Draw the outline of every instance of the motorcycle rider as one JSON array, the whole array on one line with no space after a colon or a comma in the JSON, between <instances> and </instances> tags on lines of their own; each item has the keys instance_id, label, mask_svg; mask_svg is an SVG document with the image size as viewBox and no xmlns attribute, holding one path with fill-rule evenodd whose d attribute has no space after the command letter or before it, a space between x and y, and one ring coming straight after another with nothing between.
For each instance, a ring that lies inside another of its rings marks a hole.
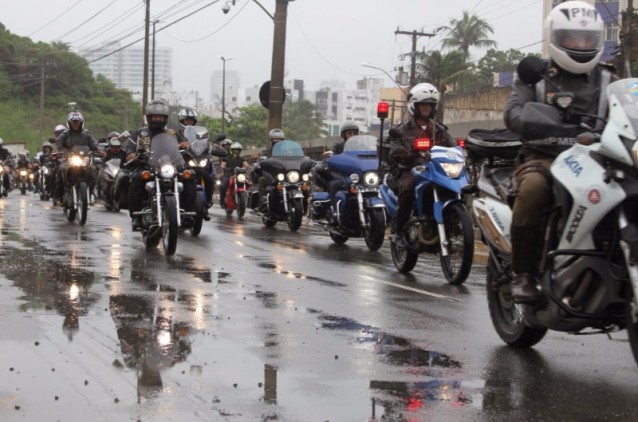
<instances>
[{"instance_id":1,"label":"motorcycle rider","mask_svg":"<svg viewBox=\"0 0 638 422\"><path fill-rule=\"evenodd\" d=\"M228 189L230 178L234 173L234 169L237 167L242 167L248 170L250 166L247 160L243 157L241 157L242 147L241 143L231 141L230 149L230 154L227 156L222 158L221 169L223 176L220 191L220 200L223 208L226 209L226 196ZM230 141L227 139L224 141Z\"/></svg>"},{"instance_id":2,"label":"motorcycle rider","mask_svg":"<svg viewBox=\"0 0 638 422\"><path fill-rule=\"evenodd\" d=\"M344 148L345 142L351 137L359 134L359 127L356 123L347 121L342 125L340 133L341 139L337 142L331 147L330 151L335 154L341 154Z\"/></svg>"},{"instance_id":3,"label":"motorcycle rider","mask_svg":"<svg viewBox=\"0 0 638 422\"><path fill-rule=\"evenodd\" d=\"M264 176L261 170L259 163L252 169L255 175L259 176L257 181L258 185L258 189L259 205L261 209L265 209L267 205L266 202L266 192L270 183L267 177ZM261 152L260 156L260 160L266 159L271 157L273 148L276 143L285 139L285 135L283 131L277 127L269 131L269 148Z\"/></svg>"},{"instance_id":4,"label":"motorcycle rider","mask_svg":"<svg viewBox=\"0 0 638 422\"><path fill-rule=\"evenodd\" d=\"M504 118L506 126L517 134L520 130L520 118L524 104L531 101L551 104L552 95L557 92L570 92L575 95L570 110L605 117L608 111L608 105L605 93L606 86L617 78L609 67L599 64L603 49L605 25L601 16L594 7L582 1L569 1L559 4L549 13L544 22L544 39L549 42L549 54L545 74L546 80L542 80L533 86L519 80L515 82L505 105ZM517 188L513 209L511 228L512 258L512 270L514 277L512 284L512 295L516 303L536 303L543 298L537 286L543 231L539 229L544 213L553 202L550 166L557 155L570 147L572 142L561 143L548 139L526 142L521 148L515 173ZM596 119L585 122L594 128L597 124Z\"/></svg>"},{"instance_id":5,"label":"motorcycle rider","mask_svg":"<svg viewBox=\"0 0 638 422\"><path fill-rule=\"evenodd\" d=\"M410 90L407 97L407 109L412 118L398 126L398 131L390 136L390 163L393 168L393 172L398 182L398 204L396 216L396 243L399 248L407 248L404 230L409 219L414 203L414 190L416 182L416 178L411 172L412 167L424 161L419 153L413 150L413 141L418 138L428 138L433 140L433 145L451 147L456 146L456 142L449 133L446 126L434 121L437 104L440 98L440 94L436 87L429 83L419 83ZM434 222L429 222L428 229L434 230ZM426 207L427 211L432 207Z\"/></svg>"},{"instance_id":6,"label":"motorcycle rider","mask_svg":"<svg viewBox=\"0 0 638 422\"><path fill-rule=\"evenodd\" d=\"M35 159L41 163L42 165L46 163L50 158L50 156L53 150L53 146L49 141L45 141L42 145L41 150L36 154Z\"/></svg>"},{"instance_id":7,"label":"motorcycle rider","mask_svg":"<svg viewBox=\"0 0 638 422\"><path fill-rule=\"evenodd\" d=\"M189 143L180 133L166 127L169 118L170 110L167 100L162 99L153 99L145 106L145 115L148 126L133 131L130 138L136 142L129 142L126 151L126 162L131 161L137 157L141 164L131 172L128 196L129 213L132 220L132 230L136 231L141 228L140 216L133 216L134 212L141 211L146 200L145 182L142 178L142 172L146 166L146 159L145 154L149 151L152 138L156 135L163 133L175 135L180 149L188 149ZM188 180L182 180L183 190L180 196L180 203L184 210L191 211L195 202L196 190L196 182L192 178Z\"/></svg>"},{"instance_id":8,"label":"motorcycle rider","mask_svg":"<svg viewBox=\"0 0 638 422\"><path fill-rule=\"evenodd\" d=\"M0 138L0 161L3 165L5 161L11 160L11 154L8 149L4 147L4 142L2 138ZM3 178L2 182L4 185L6 193L10 190L11 185L10 180L9 171L5 171L3 174Z\"/></svg>"},{"instance_id":9,"label":"motorcycle rider","mask_svg":"<svg viewBox=\"0 0 638 422\"><path fill-rule=\"evenodd\" d=\"M325 158L328 158L333 155L337 155L343 152L346 141L350 138L359 134L359 126L353 122L346 122L342 125L340 133L341 139L338 141L331 147L330 151L324 154ZM332 177L327 166L323 162L321 164L325 170L321 173L321 169L316 169L324 176L324 180L327 179L327 188L332 206L336 211L335 197L338 191L346 188L345 181L341 178ZM336 215L333 209L333 215Z\"/></svg>"},{"instance_id":10,"label":"motorcycle rider","mask_svg":"<svg viewBox=\"0 0 638 422\"><path fill-rule=\"evenodd\" d=\"M197 123L197 114L191 107L186 107L181 109L178 115L178 119L179 123L182 128L181 131L183 135L183 129L187 126L195 126Z\"/></svg>"},{"instance_id":11,"label":"motorcycle rider","mask_svg":"<svg viewBox=\"0 0 638 422\"><path fill-rule=\"evenodd\" d=\"M73 110L67 114L67 122L68 128L61 132L56 139L56 144L58 152L70 152L74 146L88 146L92 152L96 152L103 156L105 155L103 151L99 149L98 143L95 137L87 130L83 129L84 119L83 115L77 110ZM56 184L55 199L57 203L61 202L64 194L64 187L66 183L66 171L68 167L68 162L60 163L56 178ZM90 183L91 187L95 186L96 180L95 168L87 169L90 173Z\"/></svg>"},{"instance_id":12,"label":"motorcycle rider","mask_svg":"<svg viewBox=\"0 0 638 422\"><path fill-rule=\"evenodd\" d=\"M122 148L122 144L119 138L120 134L115 131L111 131L107 136L107 145L105 149L105 155L102 161L105 163L111 159L115 159L119 158L121 163L125 162L126 156L126 150Z\"/></svg>"}]
</instances>

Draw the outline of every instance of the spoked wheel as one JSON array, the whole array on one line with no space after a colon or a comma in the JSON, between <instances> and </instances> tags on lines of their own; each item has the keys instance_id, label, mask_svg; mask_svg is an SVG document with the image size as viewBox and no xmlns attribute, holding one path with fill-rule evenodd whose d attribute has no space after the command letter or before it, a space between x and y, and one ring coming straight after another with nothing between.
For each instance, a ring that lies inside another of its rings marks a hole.
<instances>
[{"instance_id":1,"label":"spoked wheel","mask_svg":"<svg viewBox=\"0 0 638 422\"><path fill-rule=\"evenodd\" d=\"M626 328L628 332L629 341L634 358L638 365L638 308L633 300L634 296L629 288L628 292L625 305L626 313Z\"/></svg>"},{"instance_id":2,"label":"spoked wheel","mask_svg":"<svg viewBox=\"0 0 638 422\"><path fill-rule=\"evenodd\" d=\"M334 243L338 245L342 245L346 243L348 241L349 237L338 234L331 232L329 234Z\"/></svg>"},{"instance_id":3,"label":"spoked wheel","mask_svg":"<svg viewBox=\"0 0 638 422\"><path fill-rule=\"evenodd\" d=\"M471 218L464 205L458 202L451 204L443 210L443 216L444 226L447 243L448 256L444 256L440 253L440 258L442 269L446 279L450 284L459 285L463 283L467 278L470 272L474 253L474 239L472 222Z\"/></svg>"},{"instance_id":4,"label":"spoked wheel","mask_svg":"<svg viewBox=\"0 0 638 422\"><path fill-rule=\"evenodd\" d=\"M488 305L493 326L501 339L510 346L521 348L527 348L533 346L542 340L548 330L545 328L533 328L525 324L523 316L524 309L524 305L515 304L512 300L511 295L508 291L507 287L496 282L497 276L496 264L491 253L488 262L487 277L486 284Z\"/></svg>"},{"instance_id":5,"label":"spoked wheel","mask_svg":"<svg viewBox=\"0 0 638 422\"><path fill-rule=\"evenodd\" d=\"M411 249L402 249L398 248L396 243L393 239L390 244L391 253L393 261L395 267L398 271L403 273L407 273L413 270L416 265L418 258L418 252Z\"/></svg>"},{"instance_id":6,"label":"spoked wheel","mask_svg":"<svg viewBox=\"0 0 638 422\"><path fill-rule=\"evenodd\" d=\"M88 188L86 182L81 182L78 187L78 221L80 225L85 225L87 220L88 208Z\"/></svg>"},{"instance_id":7,"label":"spoked wheel","mask_svg":"<svg viewBox=\"0 0 638 422\"><path fill-rule=\"evenodd\" d=\"M287 224L291 232L297 231L300 227L302 222L303 214L303 207L302 198L297 198L292 203L292 209L288 215L287 220Z\"/></svg>"},{"instance_id":8,"label":"spoked wheel","mask_svg":"<svg viewBox=\"0 0 638 422\"><path fill-rule=\"evenodd\" d=\"M190 229L189 229L191 236L195 237L199 235L201 231L203 223L204 211L205 204L201 192L197 192L195 203L195 207L196 215L194 216L192 225Z\"/></svg>"},{"instance_id":9,"label":"spoked wheel","mask_svg":"<svg viewBox=\"0 0 638 422\"><path fill-rule=\"evenodd\" d=\"M265 217L262 217L262 221L265 227L270 228L274 227L277 223L277 220L268 218L268 217L263 216Z\"/></svg>"},{"instance_id":10,"label":"spoked wheel","mask_svg":"<svg viewBox=\"0 0 638 422\"><path fill-rule=\"evenodd\" d=\"M178 230L177 215L177 207L176 198L173 196L167 196L163 198L165 203L162 209L162 236L162 241L166 257L167 256L173 256L176 250Z\"/></svg>"},{"instance_id":11,"label":"spoked wheel","mask_svg":"<svg viewBox=\"0 0 638 422\"><path fill-rule=\"evenodd\" d=\"M242 219L245 214L247 205L247 191L242 191L244 192L240 192L236 195L238 196L237 213L238 217Z\"/></svg>"},{"instance_id":12,"label":"spoked wheel","mask_svg":"<svg viewBox=\"0 0 638 422\"><path fill-rule=\"evenodd\" d=\"M68 197L72 195L72 192L66 192L64 195L63 200L64 212L68 222L72 222L75 220L77 213L77 209L73 208L74 206L73 201L72 203L72 198L71 196L71 201L70 205L68 200L67 202ZM74 187L70 187L71 190Z\"/></svg>"},{"instance_id":13,"label":"spoked wheel","mask_svg":"<svg viewBox=\"0 0 638 422\"><path fill-rule=\"evenodd\" d=\"M368 217L368 228L365 233L365 242L370 251L377 251L383 244L385 233L385 213L384 209L378 208L373 208L369 210Z\"/></svg>"}]
</instances>

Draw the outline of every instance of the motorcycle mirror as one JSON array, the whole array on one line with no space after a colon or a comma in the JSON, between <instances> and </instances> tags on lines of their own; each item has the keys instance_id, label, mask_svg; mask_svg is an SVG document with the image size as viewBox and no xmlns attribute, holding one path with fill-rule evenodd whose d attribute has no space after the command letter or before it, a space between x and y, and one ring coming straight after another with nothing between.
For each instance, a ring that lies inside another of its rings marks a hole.
<instances>
[{"instance_id":1,"label":"motorcycle mirror","mask_svg":"<svg viewBox=\"0 0 638 422\"><path fill-rule=\"evenodd\" d=\"M535 84L541 80L545 71L546 67L546 62L536 56L527 56L520 61L517 67L517 73L520 80L527 84L531 85Z\"/></svg>"}]
</instances>

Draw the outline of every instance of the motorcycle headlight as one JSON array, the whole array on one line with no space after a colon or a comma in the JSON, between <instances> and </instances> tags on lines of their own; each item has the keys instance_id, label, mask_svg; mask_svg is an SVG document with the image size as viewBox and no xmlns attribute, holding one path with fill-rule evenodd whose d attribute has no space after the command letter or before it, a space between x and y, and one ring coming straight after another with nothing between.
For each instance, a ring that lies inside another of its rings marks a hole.
<instances>
[{"instance_id":1,"label":"motorcycle headlight","mask_svg":"<svg viewBox=\"0 0 638 422\"><path fill-rule=\"evenodd\" d=\"M28 175L27 174L26 170L21 170L20 172L20 176L24 177L24 176Z\"/></svg>"},{"instance_id":2,"label":"motorcycle headlight","mask_svg":"<svg viewBox=\"0 0 638 422\"><path fill-rule=\"evenodd\" d=\"M188 163L190 167L196 167L197 165L197 164L194 160L190 159Z\"/></svg>"},{"instance_id":3,"label":"motorcycle headlight","mask_svg":"<svg viewBox=\"0 0 638 422\"><path fill-rule=\"evenodd\" d=\"M354 173L350 175L350 179L354 184L359 183L360 179L359 175Z\"/></svg>"},{"instance_id":4,"label":"motorcycle headlight","mask_svg":"<svg viewBox=\"0 0 638 422\"><path fill-rule=\"evenodd\" d=\"M300 173L297 171L289 171L287 175L287 179L289 183L298 183L300 179Z\"/></svg>"},{"instance_id":5,"label":"motorcycle headlight","mask_svg":"<svg viewBox=\"0 0 638 422\"><path fill-rule=\"evenodd\" d=\"M161 166L160 171L160 175L162 178L169 179L174 177L175 173L175 167L171 164L165 164Z\"/></svg>"},{"instance_id":6,"label":"motorcycle headlight","mask_svg":"<svg viewBox=\"0 0 638 422\"><path fill-rule=\"evenodd\" d=\"M309 175L306 173L302 175L302 179L304 182L308 182L310 179Z\"/></svg>"},{"instance_id":7,"label":"motorcycle headlight","mask_svg":"<svg viewBox=\"0 0 638 422\"><path fill-rule=\"evenodd\" d=\"M278 175L277 173L277 180L280 181L280 182L285 180L285 175L283 173L279 173Z\"/></svg>"},{"instance_id":8,"label":"motorcycle headlight","mask_svg":"<svg viewBox=\"0 0 638 422\"><path fill-rule=\"evenodd\" d=\"M370 171L363 174L363 179L364 185L369 186L377 186L379 183L380 179L378 173L374 171Z\"/></svg>"},{"instance_id":9,"label":"motorcycle headlight","mask_svg":"<svg viewBox=\"0 0 638 422\"><path fill-rule=\"evenodd\" d=\"M440 163L442 168L445 172L447 176L454 179L459 177L462 171L464 166L463 163Z\"/></svg>"},{"instance_id":10,"label":"motorcycle headlight","mask_svg":"<svg viewBox=\"0 0 638 422\"><path fill-rule=\"evenodd\" d=\"M0 166L0 173L3 173L4 171L4 167L2 166Z\"/></svg>"},{"instance_id":11,"label":"motorcycle headlight","mask_svg":"<svg viewBox=\"0 0 638 422\"><path fill-rule=\"evenodd\" d=\"M119 171L119 168L114 168L113 171L113 176L116 177Z\"/></svg>"},{"instance_id":12,"label":"motorcycle headlight","mask_svg":"<svg viewBox=\"0 0 638 422\"><path fill-rule=\"evenodd\" d=\"M199 161L199 166L201 167L205 167L207 164L207 159L203 159Z\"/></svg>"},{"instance_id":13,"label":"motorcycle headlight","mask_svg":"<svg viewBox=\"0 0 638 422\"><path fill-rule=\"evenodd\" d=\"M49 172L49 168L47 167L43 167L42 169L44 174L47 175ZM1 169L0 171L1 173Z\"/></svg>"},{"instance_id":14,"label":"motorcycle headlight","mask_svg":"<svg viewBox=\"0 0 638 422\"><path fill-rule=\"evenodd\" d=\"M30 175L29 173L29 179L34 179L34 176L32 172Z\"/></svg>"},{"instance_id":15,"label":"motorcycle headlight","mask_svg":"<svg viewBox=\"0 0 638 422\"><path fill-rule=\"evenodd\" d=\"M70 157L70 165L73 166L82 166L84 162L82 158L80 156L74 155Z\"/></svg>"},{"instance_id":16,"label":"motorcycle headlight","mask_svg":"<svg viewBox=\"0 0 638 422\"><path fill-rule=\"evenodd\" d=\"M246 175L242 173L237 175L237 182L241 183L245 183L246 181Z\"/></svg>"}]
</instances>

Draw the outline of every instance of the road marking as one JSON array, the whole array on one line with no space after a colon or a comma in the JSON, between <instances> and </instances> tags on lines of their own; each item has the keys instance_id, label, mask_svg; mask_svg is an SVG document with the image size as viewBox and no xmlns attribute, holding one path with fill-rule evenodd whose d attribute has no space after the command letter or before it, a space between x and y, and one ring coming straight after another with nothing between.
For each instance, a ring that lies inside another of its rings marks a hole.
<instances>
[{"instance_id":1,"label":"road marking","mask_svg":"<svg viewBox=\"0 0 638 422\"><path fill-rule=\"evenodd\" d=\"M463 302L462 300L448 296L435 293L426 290L420 289L415 288L383 280L379 280L367 275L360 275L361 278L378 283L388 285L402 289L437 298L449 301L458 302Z\"/></svg>"}]
</instances>

